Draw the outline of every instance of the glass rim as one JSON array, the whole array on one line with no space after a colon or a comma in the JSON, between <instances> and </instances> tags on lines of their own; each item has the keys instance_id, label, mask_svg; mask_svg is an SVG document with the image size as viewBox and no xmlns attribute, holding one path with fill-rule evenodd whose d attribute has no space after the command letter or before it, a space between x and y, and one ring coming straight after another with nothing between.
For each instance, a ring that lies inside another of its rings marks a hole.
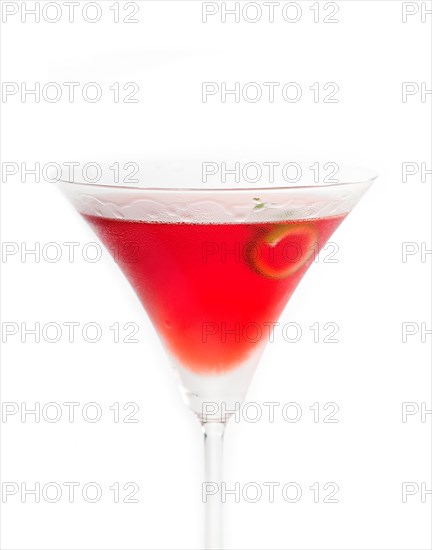
<instances>
[{"instance_id":1,"label":"glass rim","mask_svg":"<svg viewBox=\"0 0 432 550\"><path fill-rule=\"evenodd\" d=\"M126 184L118 183L109 184L98 181L81 181L76 179L61 177L53 178L55 184L61 184L69 186L84 187L88 189L125 190L125 191L158 192L167 193L171 192L200 193L233 192L280 191L314 189L317 190L348 186L358 186L371 184L379 177L379 173L375 170L362 167L358 167L350 165L338 165L338 168L347 171L357 171L362 175L355 177L344 177L341 181L327 182L323 181L319 182L315 181L311 175L311 184L292 184L285 182L279 185L272 183L268 185L263 185L262 181L256 183L256 184L248 182L245 186L228 184L223 186L216 187L211 185L207 186L201 180L200 184L194 187L185 185L174 185L170 186L162 185L152 185L146 186L144 182L140 182L132 184Z\"/></svg>"},{"instance_id":2,"label":"glass rim","mask_svg":"<svg viewBox=\"0 0 432 550\"><path fill-rule=\"evenodd\" d=\"M244 192L258 191L277 191L303 189L321 189L348 186L353 186L372 183L380 176L376 171L374 175L367 179L356 181L348 181L322 184L318 183L314 183L310 185L274 186L265 186L260 185L255 187L183 187L147 187L136 185L111 185L99 183L81 182L60 179L55 182L75 186L84 186L90 188L98 188L124 190L171 192L237 192L246 191Z\"/></svg>"}]
</instances>

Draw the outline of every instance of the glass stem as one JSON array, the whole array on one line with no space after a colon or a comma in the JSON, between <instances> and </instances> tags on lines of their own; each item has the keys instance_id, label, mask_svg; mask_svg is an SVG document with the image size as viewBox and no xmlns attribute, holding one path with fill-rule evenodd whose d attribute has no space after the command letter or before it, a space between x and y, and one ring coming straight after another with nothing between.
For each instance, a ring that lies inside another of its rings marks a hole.
<instances>
[{"instance_id":1,"label":"glass stem","mask_svg":"<svg viewBox=\"0 0 432 550\"><path fill-rule=\"evenodd\" d=\"M220 550L223 548L222 541L222 506L221 491L223 460L223 438L225 427L225 423L219 422L207 422L203 424L205 455L205 484L206 488L202 493L206 495L205 506L205 546L206 550Z\"/></svg>"}]
</instances>

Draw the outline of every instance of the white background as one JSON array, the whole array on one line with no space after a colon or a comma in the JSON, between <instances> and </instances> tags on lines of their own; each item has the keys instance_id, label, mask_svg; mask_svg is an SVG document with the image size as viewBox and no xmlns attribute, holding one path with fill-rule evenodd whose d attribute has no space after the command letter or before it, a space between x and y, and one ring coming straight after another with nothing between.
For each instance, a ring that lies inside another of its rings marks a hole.
<instances>
[{"instance_id":1,"label":"white background","mask_svg":"<svg viewBox=\"0 0 432 550\"><path fill-rule=\"evenodd\" d=\"M430 96L412 95L402 102L402 82L425 83L430 90L431 14L421 20L421 6L431 9L431 2L417 2L419 12L402 21L403 2L340 0L337 24L314 23L311 2L301 2L302 14L297 23L286 23L277 9L273 24L264 13L261 22L221 22L220 13L202 23L200 1L138 2L137 24L114 23L110 0L100 2L102 20L93 24L83 21L80 1L74 23L68 23L65 10L59 23L20 21L21 12L2 23L2 80L32 86L36 82L97 82L105 88L102 101L49 102L10 96L2 101L2 161L21 164L107 159L136 161L154 156L210 155L217 150L258 151L270 160L281 154L289 161L298 155L363 165L379 171L380 178L331 240L339 246L336 264L321 260L309 271L283 314L281 324L295 320L304 329L300 341L290 345L279 332L267 348L248 394L249 402L297 402L304 412L298 423L285 422L279 411L272 424L266 415L258 422L231 422L226 431L225 475L227 483L297 482L304 491L298 503L287 503L277 490L272 504L265 492L257 504L227 497L225 529L227 549L425 549L431 547L430 494L422 504L420 491L402 503L402 483L411 482L431 488L430 465L431 414L422 422L419 413L402 422L402 402L413 402L431 409L429 335L422 342L420 332L402 341L402 322L430 324L430 254L422 263L420 252L402 262L403 241L430 247L430 174L423 183L419 173L402 182L402 162L425 162L430 171ZM19 253L2 257L2 323L98 322L104 334L98 343L86 343L79 334L72 344L64 333L59 343L21 341L21 333L8 337L2 352L2 400L19 404L80 402L75 423L68 423L65 412L58 423L21 421L18 414L2 418L2 481L10 483L97 482L103 490L101 501L90 505L78 493L72 504L65 493L57 504L12 496L2 505L3 527L0 541L3 549L153 549L202 548L203 508L201 503L202 445L199 425L182 402L164 352L133 291L106 252L98 263L83 260L82 248L96 238L53 186L19 174L2 180L2 241L17 244ZM299 102L223 102L216 96L202 103L200 86L205 82L298 82L305 93ZM140 88L138 104L113 103L109 85L134 81ZM64 256L56 263L19 254L26 248L59 242ZM309 327L314 323L337 322L339 343L315 343ZM338 82L338 104L314 103L309 85ZM139 323L138 343L114 343L112 323ZM339 503L314 502L311 484L337 482ZM110 485L139 484L138 503L114 503ZM137 423L114 422L111 404L138 403ZM311 404L338 403L337 423L314 422ZM92 424L82 419L82 405L95 401L104 409L101 421ZM75 261L69 263L64 242L78 242Z\"/></svg>"}]
</instances>

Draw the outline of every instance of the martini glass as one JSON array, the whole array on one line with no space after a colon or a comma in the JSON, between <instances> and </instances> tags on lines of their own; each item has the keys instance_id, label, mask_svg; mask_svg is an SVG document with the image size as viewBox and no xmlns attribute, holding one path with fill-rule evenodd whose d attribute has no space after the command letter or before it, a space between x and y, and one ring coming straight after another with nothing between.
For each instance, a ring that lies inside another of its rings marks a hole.
<instances>
[{"instance_id":1,"label":"martini glass","mask_svg":"<svg viewBox=\"0 0 432 550\"><path fill-rule=\"evenodd\" d=\"M230 187L224 176L217 181L203 183L203 164L199 162L164 162L141 165L138 182L132 186L113 182L110 170L104 170L104 179L95 185L63 177L59 182L61 189L109 250L131 284L147 312L172 362L185 402L201 422L204 434L206 484L219 488L222 481L222 445L225 426L231 414L243 401L265 344L269 329L278 319L290 297L320 249L356 204L375 178L375 174L364 170L339 168L337 181L318 181L305 169L302 176L287 184L286 178L276 178L271 185L261 180L252 185L242 178ZM205 544L206 549L222 549L222 502L218 491L206 501Z\"/></svg>"}]
</instances>

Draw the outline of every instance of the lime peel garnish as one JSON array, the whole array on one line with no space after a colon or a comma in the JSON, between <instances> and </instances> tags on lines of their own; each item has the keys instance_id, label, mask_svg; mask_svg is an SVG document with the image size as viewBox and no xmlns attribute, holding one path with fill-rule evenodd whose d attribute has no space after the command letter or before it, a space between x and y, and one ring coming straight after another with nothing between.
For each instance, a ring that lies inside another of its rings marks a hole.
<instances>
[{"instance_id":1,"label":"lime peel garnish","mask_svg":"<svg viewBox=\"0 0 432 550\"><path fill-rule=\"evenodd\" d=\"M308 243L298 260L281 269L265 263L259 257L251 257L250 260L255 270L262 275L269 278L278 279L283 279L289 277L306 264L306 263L312 256L318 243L318 232L314 227L306 224L294 225L279 224L274 227L257 241L258 246L261 243L267 246L275 247L283 240L290 236L299 236Z\"/></svg>"}]
</instances>

